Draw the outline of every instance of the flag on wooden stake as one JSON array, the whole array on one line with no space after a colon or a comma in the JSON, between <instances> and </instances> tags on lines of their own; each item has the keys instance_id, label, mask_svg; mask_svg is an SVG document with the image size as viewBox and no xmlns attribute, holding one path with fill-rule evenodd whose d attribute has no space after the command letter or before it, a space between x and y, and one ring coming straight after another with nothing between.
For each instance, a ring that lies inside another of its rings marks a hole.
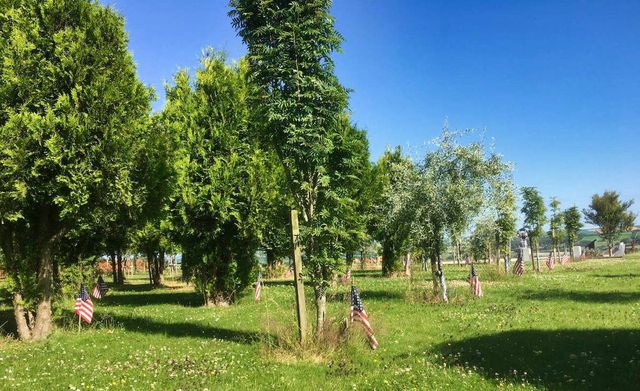
<instances>
[{"instance_id":1,"label":"flag on wooden stake","mask_svg":"<svg viewBox=\"0 0 640 391\"><path fill-rule=\"evenodd\" d=\"M373 350L377 349L379 345L375 337L366 312L363 305L358 291L356 287L352 285L351 290L351 294L352 298L350 318L351 324L355 321L361 323L369 340L370 345Z\"/></svg>"},{"instance_id":2,"label":"flag on wooden stake","mask_svg":"<svg viewBox=\"0 0 640 391\"><path fill-rule=\"evenodd\" d=\"M259 301L260 300L261 288L261 276L259 272L257 279L255 291L255 301Z\"/></svg>"},{"instance_id":3,"label":"flag on wooden stake","mask_svg":"<svg viewBox=\"0 0 640 391\"><path fill-rule=\"evenodd\" d=\"M74 313L78 314L82 320L84 320L87 324L91 323L93 315L93 304L83 282L80 287L80 291L75 303L74 309Z\"/></svg>"}]
</instances>

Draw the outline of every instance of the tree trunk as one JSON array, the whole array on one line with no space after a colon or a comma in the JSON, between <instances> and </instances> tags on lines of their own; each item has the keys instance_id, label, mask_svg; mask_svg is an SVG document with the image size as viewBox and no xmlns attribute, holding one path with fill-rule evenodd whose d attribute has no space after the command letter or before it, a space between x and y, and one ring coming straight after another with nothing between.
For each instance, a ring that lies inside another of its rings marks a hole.
<instances>
[{"instance_id":1,"label":"tree trunk","mask_svg":"<svg viewBox=\"0 0 640 391\"><path fill-rule=\"evenodd\" d=\"M316 334L319 338L321 336L324 328L324 324L326 315L326 291L324 287L320 286L316 286L314 289L315 294L317 314L316 315Z\"/></svg>"},{"instance_id":2,"label":"tree trunk","mask_svg":"<svg viewBox=\"0 0 640 391\"><path fill-rule=\"evenodd\" d=\"M497 269L499 273L500 271L500 263L501 253L499 245L496 250L496 259Z\"/></svg>"},{"instance_id":3,"label":"tree trunk","mask_svg":"<svg viewBox=\"0 0 640 391\"><path fill-rule=\"evenodd\" d=\"M531 252L529 253L532 264L532 270L539 272L539 270L537 267L534 256L533 251L533 249L531 241L530 242L530 247L527 249Z\"/></svg>"},{"instance_id":4,"label":"tree trunk","mask_svg":"<svg viewBox=\"0 0 640 391\"><path fill-rule=\"evenodd\" d=\"M267 249L266 252L267 267L272 270L274 269L276 261L274 252L271 250Z\"/></svg>"},{"instance_id":5,"label":"tree trunk","mask_svg":"<svg viewBox=\"0 0 640 391\"><path fill-rule=\"evenodd\" d=\"M149 280L149 284L153 286L153 272L154 258L155 258L153 252L148 252L147 255L147 265Z\"/></svg>"},{"instance_id":6,"label":"tree trunk","mask_svg":"<svg viewBox=\"0 0 640 391\"><path fill-rule=\"evenodd\" d=\"M431 267L432 275L432 281L433 285L434 295L437 295L439 291L438 270L437 261L435 257L435 255L431 255L430 258Z\"/></svg>"},{"instance_id":7,"label":"tree trunk","mask_svg":"<svg viewBox=\"0 0 640 391\"><path fill-rule=\"evenodd\" d=\"M13 301L14 307L14 315L15 317L18 335L21 340L27 341L32 338L30 325L28 322L28 315L22 304L23 300L23 295L19 292L14 292L14 297Z\"/></svg>"},{"instance_id":8,"label":"tree trunk","mask_svg":"<svg viewBox=\"0 0 640 391\"><path fill-rule=\"evenodd\" d=\"M440 255L438 254L437 258L437 262L439 278L440 282L442 299L446 304L448 302L447 289L446 282L442 267L442 263Z\"/></svg>"},{"instance_id":9,"label":"tree trunk","mask_svg":"<svg viewBox=\"0 0 640 391\"><path fill-rule=\"evenodd\" d=\"M537 240L536 239L535 245L535 249L536 267L537 271L540 271L540 267L539 252L539 244Z\"/></svg>"},{"instance_id":10,"label":"tree trunk","mask_svg":"<svg viewBox=\"0 0 640 391\"><path fill-rule=\"evenodd\" d=\"M411 263L412 261L411 256L411 252L407 252L406 256L405 256L404 275L410 277L411 275Z\"/></svg>"},{"instance_id":11,"label":"tree trunk","mask_svg":"<svg viewBox=\"0 0 640 391\"><path fill-rule=\"evenodd\" d=\"M345 273L350 270L352 269L352 267L354 259L354 252L352 251L347 251L345 254L346 269Z\"/></svg>"},{"instance_id":12,"label":"tree trunk","mask_svg":"<svg viewBox=\"0 0 640 391\"><path fill-rule=\"evenodd\" d=\"M34 340L41 340L46 338L51 331L52 325L51 315L52 285L52 278L53 268L51 256L51 247L50 243L46 243L41 251L40 262L37 279L38 292L41 296L36 311L35 323L31 333Z\"/></svg>"},{"instance_id":13,"label":"tree trunk","mask_svg":"<svg viewBox=\"0 0 640 391\"><path fill-rule=\"evenodd\" d=\"M113 283L115 286L118 282L118 279L116 263L116 255L115 251L112 250L110 256L111 260L112 274Z\"/></svg>"},{"instance_id":14,"label":"tree trunk","mask_svg":"<svg viewBox=\"0 0 640 391\"><path fill-rule=\"evenodd\" d=\"M120 249L117 253L117 269L118 277L117 275L118 284L123 284L124 282L124 278L122 264L122 253Z\"/></svg>"}]
</instances>

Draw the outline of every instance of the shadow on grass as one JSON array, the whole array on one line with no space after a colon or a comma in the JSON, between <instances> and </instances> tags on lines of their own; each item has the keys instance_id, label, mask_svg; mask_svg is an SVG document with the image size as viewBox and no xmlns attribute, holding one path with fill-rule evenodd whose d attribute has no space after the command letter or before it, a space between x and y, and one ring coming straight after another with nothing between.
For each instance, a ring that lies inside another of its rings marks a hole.
<instances>
[{"instance_id":1,"label":"shadow on grass","mask_svg":"<svg viewBox=\"0 0 640 391\"><path fill-rule=\"evenodd\" d=\"M618 292L614 291L608 292L576 291L569 291L557 289L550 289L552 290L536 291L527 291L521 294L521 299L546 300L566 300L593 303L624 303L636 301L640 301L640 292Z\"/></svg>"},{"instance_id":2,"label":"shadow on grass","mask_svg":"<svg viewBox=\"0 0 640 391\"><path fill-rule=\"evenodd\" d=\"M209 339L213 338L233 342L247 344L251 344L257 341L268 339L273 339L274 337L266 333L254 332L239 330L235 330L194 323L181 322L167 323L154 321L147 318L141 317L115 315L112 319L116 326L120 326L129 331L138 332L144 334L160 334L173 337L187 337Z\"/></svg>"},{"instance_id":3,"label":"shadow on grass","mask_svg":"<svg viewBox=\"0 0 640 391\"><path fill-rule=\"evenodd\" d=\"M103 300L104 303L109 305L130 306L135 306L173 304L187 307L198 307L203 305L203 300L202 295L195 292L174 292L162 290L140 290L133 293L123 295L115 294L108 294Z\"/></svg>"},{"instance_id":4,"label":"shadow on grass","mask_svg":"<svg viewBox=\"0 0 640 391\"><path fill-rule=\"evenodd\" d=\"M17 331L14 313L12 308L9 308L0 310L0 335L15 335Z\"/></svg>"},{"instance_id":5,"label":"shadow on grass","mask_svg":"<svg viewBox=\"0 0 640 391\"><path fill-rule=\"evenodd\" d=\"M512 331L472 338L437 346L436 351L442 354L447 364L461 366L475 371L489 379L507 379L519 383L524 379L532 384L544 386L549 389L594 390L637 390L640 384L640 330L628 329L611 330L598 329L596 330L557 330L553 331L533 330Z\"/></svg>"},{"instance_id":6,"label":"shadow on grass","mask_svg":"<svg viewBox=\"0 0 640 391\"><path fill-rule=\"evenodd\" d=\"M359 290L362 301L366 304L369 301L376 301L399 300L404 301L405 297L405 292L394 291L380 290ZM351 300L350 291L348 292L331 294L327 296L327 300L333 302L348 302Z\"/></svg>"},{"instance_id":7,"label":"shadow on grass","mask_svg":"<svg viewBox=\"0 0 640 391\"><path fill-rule=\"evenodd\" d=\"M624 274L595 274L594 277L603 278L640 278L640 273L628 273Z\"/></svg>"}]
</instances>

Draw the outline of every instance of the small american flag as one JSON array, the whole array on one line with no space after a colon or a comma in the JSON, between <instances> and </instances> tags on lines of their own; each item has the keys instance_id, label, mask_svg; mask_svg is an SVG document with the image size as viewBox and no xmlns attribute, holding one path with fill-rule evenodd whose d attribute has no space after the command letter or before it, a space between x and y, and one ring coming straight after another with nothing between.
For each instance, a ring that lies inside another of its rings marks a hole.
<instances>
[{"instance_id":1,"label":"small american flag","mask_svg":"<svg viewBox=\"0 0 640 391\"><path fill-rule=\"evenodd\" d=\"M569 261L570 260L569 256L565 251L562 256L560 262L562 266L564 263Z\"/></svg>"},{"instance_id":2,"label":"small american flag","mask_svg":"<svg viewBox=\"0 0 640 391\"><path fill-rule=\"evenodd\" d=\"M479 279L478 275L475 269L474 264L471 264L471 270L470 274L468 278L472 292L474 296L481 297L483 296L483 293L481 285Z\"/></svg>"},{"instance_id":3,"label":"small american flag","mask_svg":"<svg viewBox=\"0 0 640 391\"><path fill-rule=\"evenodd\" d=\"M522 276L524 273L524 269L523 262L522 258L518 257L518 258L515 265L513 269L513 273L518 276Z\"/></svg>"},{"instance_id":4,"label":"small american flag","mask_svg":"<svg viewBox=\"0 0 640 391\"><path fill-rule=\"evenodd\" d=\"M373 333L373 331L369 322L368 317L363 305L358 291L356 287L352 285L351 292L352 300L351 307L350 320L352 324L355 320L362 324L369 341L370 345L373 350L377 349L379 345Z\"/></svg>"},{"instance_id":5,"label":"small american flag","mask_svg":"<svg viewBox=\"0 0 640 391\"><path fill-rule=\"evenodd\" d=\"M259 272L257 279L255 291L255 301L259 301L260 300L261 288L261 276Z\"/></svg>"},{"instance_id":6,"label":"small american flag","mask_svg":"<svg viewBox=\"0 0 640 391\"><path fill-rule=\"evenodd\" d=\"M78 314L87 324L91 323L93 315L93 304L89 295L83 283L82 283L80 287L80 291L75 303L74 309L74 313Z\"/></svg>"},{"instance_id":7,"label":"small american flag","mask_svg":"<svg viewBox=\"0 0 640 391\"><path fill-rule=\"evenodd\" d=\"M546 264L549 270L551 270L553 269L555 265L552 252L550 252L547 259Z\"/></svg>"},{"instance_id":8,"label":"small american flag","mask_svg":"<svg viewBox=\"0 0 640 391\"><path fill-rule=\"evenodd\" d=\"M108 291L108 287L104 280L103 280L102 276L99 276L97 281L93 289L93 290L92 294L94 298L99 299L106 295L107 291Z\"/></svg>"}]
</instances>

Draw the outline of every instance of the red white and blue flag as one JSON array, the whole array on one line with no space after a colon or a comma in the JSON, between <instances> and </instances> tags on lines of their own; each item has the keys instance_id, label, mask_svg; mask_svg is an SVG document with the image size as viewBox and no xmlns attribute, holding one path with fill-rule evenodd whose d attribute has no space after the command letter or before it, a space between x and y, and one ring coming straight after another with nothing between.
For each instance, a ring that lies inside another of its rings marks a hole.
<instances>
[{"instance_id":1,"label":"red white and blue flag","mask_svg":"<svg viewBox=\"0 0 640 391\"><path fill-rule=\"evenodd\" d=\"M518 276L522 276L524 273L524 265L523 261L521 257L518 257L518 258L515 265L513 269L513 273Z\"/></svg>"},{"instance_id":2,"label":"red white and blue flag","mask_svg":"<svg viewBox=\"0 0 640 391\"><path fill-rule=\"evenodd\" d=\"M352 285L351 290L351 294L352 300L351 307L350 320L352 324L355 321L361 323L364 329L371 347L374 351L379 346L378 342L375 337L366 312L363 305L358 291L356 287Z\"/></svg>"},{"instance_id":3,"label":"red white and blue flag","mask_svg":"<svg viewBox=\"0 0 640 391\"><path fill-rule=\"evenodd\" d=\"M262 287L261 280L261 276L259 272L257 279L255 291L255 301L259 301L260 300L261 290L261 285Z\"/></svg>"},{"instance_id":4,"label":"red white and blue flag","mask_svg":"<svg viewBox=\"0 0 640 391\"><path fill-rule=\"evenodd\" d=\"M569 255L565 252L562 256L560 262L561 264L565 264L564 263L569 261L570 259Z\"/></svg>"},{"instance_id":5,"label":"red white and blue flag","mask_svg":"<svg viewBox=\"0 0 640 391\"><path fill-rule=\"evenodd\" d=\"M108 287L104 280L103 280L102 276L99 276L97 281L93 289L93 290L92 294L94 298L99 299L106 295L107 291L108 291Z\"/></svg>"},{"instance_id":6,"label":"red white and blue flag","mask_svg":"<svg viewBox=\"0 0 640 391\"><path fill-rule=\"evenodd\" d=\"M87 324L91 323L93 315L93 304L89 295L83 283L81 283L79 294L76 300L74 308L74 313L78 314L82 320L84 320Z\"/></svg>"},{"instance_id":7,"label":"red white and blue flag","mask_svg":"<svg viewBox=\"0 0 640 391\"><path fill-rule=\"evenodd\" d=\"M555 264L552 251L550 252L547 259L546 264L549 270L551 270L554 268Z\"/></svg>"}]
</instances>

